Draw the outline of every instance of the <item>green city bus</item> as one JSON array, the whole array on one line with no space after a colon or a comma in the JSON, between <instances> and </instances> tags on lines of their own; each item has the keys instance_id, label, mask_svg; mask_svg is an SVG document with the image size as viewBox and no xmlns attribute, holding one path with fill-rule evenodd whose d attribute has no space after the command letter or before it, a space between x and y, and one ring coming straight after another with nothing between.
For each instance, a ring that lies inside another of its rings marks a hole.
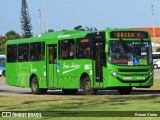
<instances>
[{"instance_id":1,"label":"green city bus","mask_svg":"<svg viewBox=\"0 0 160 120\"><path fill-rule=\"evenodd\" d=\"M145 31L136 30L130 29L107 29L99 31L79 31L73 30L54 32L41 34L36 37L28 38L27 39L11 40L7 41L6 58L6 84L13 86L25 87L26 88L31 88L33 94L46 94L47 90L62 89L64 94L76 94L79 89L83 89L85 95L91 95L96 94L97 90L112 89L118 90L119 94L130 94L132 90L132 87L145 88L150 88L153 84L153 66L152 53L151 38L149 33Z\"/></svg>"}]
</instances>

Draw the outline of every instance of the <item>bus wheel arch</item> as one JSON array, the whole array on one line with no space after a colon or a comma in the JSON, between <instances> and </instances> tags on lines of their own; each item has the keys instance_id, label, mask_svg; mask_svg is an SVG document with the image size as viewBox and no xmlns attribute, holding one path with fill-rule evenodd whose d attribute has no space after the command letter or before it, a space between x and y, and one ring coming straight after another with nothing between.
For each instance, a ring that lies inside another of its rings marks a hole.
<instances>
[{"instance_id":1,"label":"bus wheel arch","mask_svg":"<svg viewBox=\"0 0 160 120\"><path fill-rule=\"evenodd\" d=\"M37 76L34 74L32 74L30 78L30 85L32 93L36 95L41 94L46 94L48 89L43 88L39 88L39 84Z\"/></svg>"},{"instance_id":2,"label":"bus wheel arch","mask_svg":"<svg viewBox=\"0 0 160 120\"><path fill-rule=\"evenodd\" d=\"M85 95L93 95L97 93L97 90L91 87L91 82L90 78L88 74L84 73L85 74L82 74L80 81L81 87L83 90Z\"/></svg>"},{"instance_id":3,"label":"bus wheel arch","mask_svg":"<svg viewBox=\"0 0 160 120\"><path fill-rule=\"evenodd\" d=\"M30 84L29 84L31 88L31 82L33 77L37 77L36 74L32 74L30 77L30 82L29 80Z\"/></svg>"},{"instance_id":4,"label":"bus wheel arch","mask_svg":"<svg viewBox=\"0 0 160 120\"><path fill-rule=\"evenodd\" d=\"M83 89L83 81L86 76L90 76L86 73L83 73L80 78L80 88Z\"/></svg>"}]
</instances>

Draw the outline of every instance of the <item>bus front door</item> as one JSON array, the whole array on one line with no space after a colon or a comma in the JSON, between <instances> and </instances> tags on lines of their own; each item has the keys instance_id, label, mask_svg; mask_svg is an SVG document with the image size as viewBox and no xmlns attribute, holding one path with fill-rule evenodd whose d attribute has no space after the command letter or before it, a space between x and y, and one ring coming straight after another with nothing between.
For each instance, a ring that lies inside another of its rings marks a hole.
<instances>
[{"instance_id":1,"label":"bus front door","mask_svg":"<svg viewBox=\"0 0 160 120\"><path fill-rule=\"evenodd\" d=\"M93 40L93 58L94 62L93 60L94 72L93 70L94 74L93 74L95 79L94 79L95 81L94 86L103 86L103 66L105 58L104 51L105 46L104 48L104 42L101 40Z\"/></svg>"},{"instance_id":2,"label":"bus front door","mask_svg":"<svg viewBox=\"0 0 160 120\"><path fill-rule=\"evenodd\" d=\"M56 88L57 86L56 68L57 54L57 45L55 44L51 45L48 45L47 48L47 63L46 61L47 67L47 80L48 88Z\"/></svg>"}]
</instances>

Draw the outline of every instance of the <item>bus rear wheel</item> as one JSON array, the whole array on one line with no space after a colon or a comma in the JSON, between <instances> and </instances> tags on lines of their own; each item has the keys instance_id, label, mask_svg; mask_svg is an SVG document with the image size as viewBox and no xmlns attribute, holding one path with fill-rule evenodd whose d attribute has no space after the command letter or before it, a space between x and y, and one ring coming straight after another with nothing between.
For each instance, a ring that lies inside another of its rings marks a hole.
<instances>
[{"instance_id":1,"label":"bus rear wheel","mask_svg":"<svg viewBox=\"0 0 160 120\"><path fill-rule=\"evenodd\" d=\"M132 89L132 87L122 87L118 88L118 91L120 95L127 95L131 93Z\"/></svg>"},{"instance_id":2,"label":"bus rear wheel","mask_svg":"<svg viewBox=\"0 0 160 120\"><path fill-rule=\"evenodd\" d=\"M97 92L97 90L92 88L91 86L91 82L89 77L87 75L85 78L84 76L83 83L83 90L85 95L95 95Z\"/></svg>"},{"instance_id":3,"label":"bus rear wheel","mask_svg":"<svg viewBox=\"0 0 160 120\"><path fill-rule=\"evenodd\" d=\"M68 95L75 95L77 93L78 89L62 89L63 93L63 94Z\"/></svg>"},{"instance_id":4,"label":"bus rear wheel","mask_svg":"<svg viewBox=\"0 0 160 120\"><path fill-rule=\"evenodd\" d=\"M38 79L35 75L31 80L31 89L32 93L36 95L41 94L46 94L48 89L40 89L39 86Z\"/></svg>"}]
</instances>

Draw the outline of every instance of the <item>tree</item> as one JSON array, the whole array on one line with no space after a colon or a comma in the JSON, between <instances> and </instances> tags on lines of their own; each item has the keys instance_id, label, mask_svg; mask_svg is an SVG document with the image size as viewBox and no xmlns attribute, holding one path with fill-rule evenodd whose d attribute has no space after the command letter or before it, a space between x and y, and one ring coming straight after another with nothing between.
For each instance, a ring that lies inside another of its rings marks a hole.
<instances>
[{"instance_id":1,"label":"tree","mask_svg":"<svg viewBox=\"0 0 160 120\"><path fill-rule=\"evenodd\" d=\"M5 42L6 44L6 38L5 37L0 35L0 45L4 44Z\"/></svg>"},{"instance_id":2,"label":"tree","mask_svg":"<svg viewBox=\"0 0 160 120\"><path fill-rule=\"evenodd\" d=\"M28 9L27 0L22 0L21 15L21 19L20 17L21 21L21 28L23 32L22 33L24 38L28 38L33 36L33 33L31 32L32 28L32 26L30 22L31 20L31 18L30 18Z\"/></svg>"},{"instance_id":3,"label":"tree","mask_svg":"<svg viewBox=\"0 0 160 120\"><path fill-rule=\"evenodd\" d=\"M92 28L86 27L85 26L87 32L88 31L97 31L97 28L91 27Z\"/></svg>"},{"instance_id":4,"label":"tree","mask_svg":"<svg viewBox=\"0 0 160 120\"><path fill-rule=\"evenodd\" d=\"M97 31L97 28L91 27L92 28L87 27L83 28L80 24L79 26L74 27L74 30L85 31Z\"/></svg>"},{"instance_id":5,"label":"tree","mask_svg":"<svg viewBox=\"0 0 160 120\"><path fill-rule=\"evenodd\" d=\"M1 36L0 34L0 54L5 54L6 41L9 40L20 39L21 37L19 34L12 30L8 32L4 35L6 36Z\"/></svg>"},{"instance_id":6,"label":"tree","mask_svg":"<svg viewBox=\"0 0 160 120\"><path fill-rule=\"evenodd\" d=\"M52 29L48 29L48 34L50 32L54 32L54 30ZM47 31L46 32L47 34Z\"/></svg>"},{"instance_id":7,"label":"tree","mask_svg":"<svg viewBox=\"0 0 160 120\"><path fill-rule=\"evenodd\" d=\"M74 30L85 31L85 29L83 29L81 25L74 27Z\"/></svg>"},{"instance_id":8,"label":"tree","mask_svg":"<svg viewBox=\"0 0 160 120\"><path fill-rule=\"evenodd\" d=\"M5 34L5 38L8 40L20 39L21 37L19 34L12 30L10 31Z\"/></svg>"},{"instance_id":9,"label":"tree","mask_svg":"<svg viewBox=\"0 0 160 120\"><path fill-rule=\"evenodd\" d=\"M159 46L156 50L156 52L160 52L160 48Z\"/></svg>"},{"instance_id":10,"label":"tree","mask_svg":"<svg viewBox=\"0 0 160 120\"><path fill-rule=\"evenodd\" d=\"M5 48L6 38L4 36L0 36L0 54L4 54L5 52Z\"/></svg>"}]
</instances>

